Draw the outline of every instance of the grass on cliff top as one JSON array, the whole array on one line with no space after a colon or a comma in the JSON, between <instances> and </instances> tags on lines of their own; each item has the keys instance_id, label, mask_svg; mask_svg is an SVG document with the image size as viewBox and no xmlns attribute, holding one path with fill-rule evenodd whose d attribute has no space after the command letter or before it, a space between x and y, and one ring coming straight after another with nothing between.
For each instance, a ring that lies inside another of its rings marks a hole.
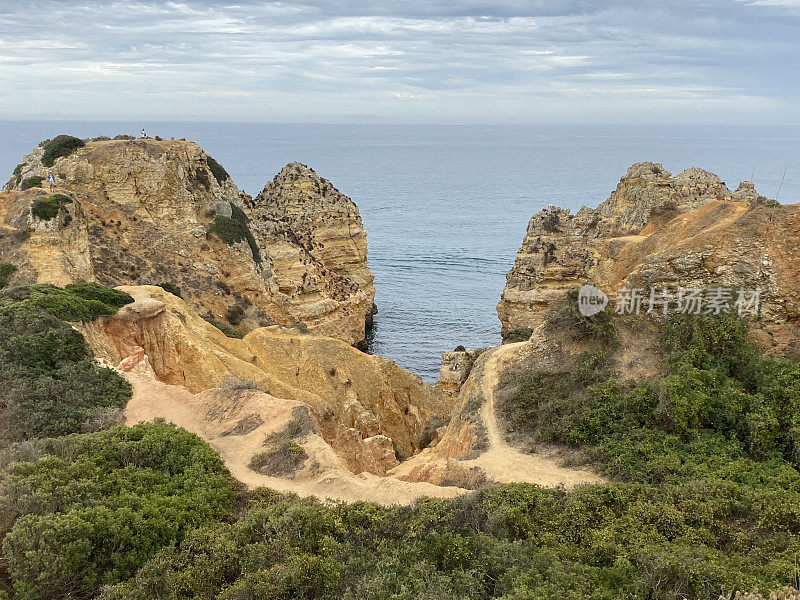
<instances>
[{"instance_id":1,"label":"grass on cliff top","mask_svg":"<svg viewBox=\"0 0 800 600\"><path fill-rule=\"evenodd\" d=\"M86 322L94 320L100 316L114 314L118 309L134 300L129 294L94 283L74 283L62 288L47 284L39 284L9 289L0 292L0 314L10 311L19 313L34 314L41 311L65 321L79 321Z\"/></svg>"},{"instance_id":2,"label":"grass on cliff top","mask_svg":"<svg viewBox=\"0 0 800 600\"><path fill-rule=\"evenodd\" d=\"M67 156L77 149L86 145L84 140L73 136L65 135L59 135L44 144L44 152L42 158L42 164L47 167L53 166L57 158Z\"/></svg>"}]
</instances>

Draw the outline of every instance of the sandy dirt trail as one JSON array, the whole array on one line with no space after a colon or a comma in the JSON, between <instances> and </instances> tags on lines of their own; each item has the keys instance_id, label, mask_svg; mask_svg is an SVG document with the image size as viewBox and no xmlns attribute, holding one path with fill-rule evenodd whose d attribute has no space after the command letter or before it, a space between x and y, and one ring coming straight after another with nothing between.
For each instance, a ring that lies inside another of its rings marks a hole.
<instances>
[{"instance_id":1,"label":"sandy dirt trail","mask_svg":"<svg viewBox=\"0 0 800 600\"><path fill-rule=\"evenodd\" d=\"M382 477L370 473L352 474L341 459L320 436L311 433L303 442L303 446L318 466L313 472L299 473L295 479L271 477L252 471L248 466L252 456L263 450L263 441L270 432L280 430L291 417L291 410L300 403L274 397L261 393L254 396L243 410L253 410L264 416L265 424L247 435L228 435L223 432L235 422L236 417L223 421L209 419L209 412L221 407L210 405L206 393L192 394L186 387L164 384L149 374L124 373L133 388L133 395L125 410L126 425L132 425L161 418L200 436L219 452L226 466L235 478L251 488L262 486L285 492L292 492L302 496L315 496L323 500L370 501L386 505L409 505L420 496L441 497L453 497L467 492L457 487L440 487L427 482L407 482L391 477Z\"/></svg>"},{"instance_id":2,"label":"sandy dirt trail","mask_svg":"<svg viewBox=\"0 0 800 600\"><path fill-rule=\"evenodd\" d=\"M477 466L483 469L490 478L499 483L528 482L550 487L562 485L569 488L578 484L603 482L603 478L588 470L563 467L556 460L540 455L524 453L508 444L504 437L496 413L495 394L504 365L518 357L526 342L502 345L491 349L482 366L480 388L483 398L481 417L486 428L490 448L474 460L462 461L463 465L468 467Z\"/></svg>"}]
</instances>

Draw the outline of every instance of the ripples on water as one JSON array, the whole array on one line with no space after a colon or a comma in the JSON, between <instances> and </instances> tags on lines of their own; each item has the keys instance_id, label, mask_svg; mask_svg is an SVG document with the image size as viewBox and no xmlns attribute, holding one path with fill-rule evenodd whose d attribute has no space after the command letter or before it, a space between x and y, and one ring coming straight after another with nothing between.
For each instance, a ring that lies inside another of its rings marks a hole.
<instances>
[{"instance_id":1,"label":"ripples on water","mask_svg":"<svg viewBox=\"0 0 800 600\"><path fill-rule=\"evenodd\" d=\"M188 123L85 123L0 122L0 172L10 174L20 157L41 140L63 132L86 137L136 132L144 126L151 135L183 137L195 140L223 164L241 188L254 195L287 163L295 159L308 164L358 204L368 235L370 268L374 271L378 307L372 349L432 381L437 380L440 354L458 346L479 347L499 343L499 322L494 310L531 214L551 203L577 210L583 203L594 207L608 196L631 163L645 159L663 163L673 174L693 165L715 172L732 187L753 175L760 194L775 197L784 168L789 163L780 198L782 202L800 202L800 129L759 127L505 126L403 126Z\"/></svg>"}]
</instances>

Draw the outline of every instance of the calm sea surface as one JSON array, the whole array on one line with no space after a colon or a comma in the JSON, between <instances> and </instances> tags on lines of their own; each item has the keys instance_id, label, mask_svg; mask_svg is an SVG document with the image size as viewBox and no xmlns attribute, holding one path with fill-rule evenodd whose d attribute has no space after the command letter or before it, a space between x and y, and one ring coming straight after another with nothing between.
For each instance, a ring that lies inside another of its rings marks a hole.
<instances>
[{"instance_id":1,"label":"calm sea surface","mask_svg":"<svg viewBox=\"0 0 800 600\"><path fill-rule=\"evenodd\" d=\"M721 126L420 126L210 123L0 122L0 179L5 181L22 156L41 140L64 132L83 137L137 132L144 126L150 135L182 137L197 141L227 169L241 189L255 195L286 163L295 160L308 164L358 204L368 234L369 262L376 278L378 311L372 349L434 382L437 378L440 355L460 344L475 348L499 343L499 322L494 310L531 214L551 203L576 210L583 204L594 206L607 198L630 163L646 160L661 162L673 174L693 165L715 172L734 189L740 180L753 178L761 195L778 198L785 203L800 202L800 128Z\"/></svg>"}]
</instances>

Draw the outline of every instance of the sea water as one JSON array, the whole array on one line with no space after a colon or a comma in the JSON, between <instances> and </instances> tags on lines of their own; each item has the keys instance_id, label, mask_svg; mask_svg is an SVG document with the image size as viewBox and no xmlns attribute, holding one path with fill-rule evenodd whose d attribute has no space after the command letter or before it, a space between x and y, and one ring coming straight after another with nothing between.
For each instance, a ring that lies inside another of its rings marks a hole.
<instances>
[{"instance_id":1,"label":"sea water","mask_svg":"<svg viewBox=\"0 0 800 600\"><path fill-rule=\"evenodd\" d=\"M254 195L289 161L303 161L358 204L368 236L369 264L375 276L377 313L370 349L417 373L430 382L437 380L441 354L461 345L474 348L497 344L500 340L496 306L531 215L551 203L577 211L583 204L594 207L608 197L629 165L638 161L661 162L672 174L694 165L716 173L734 190L741 180L753 179L760 194L788 203L800 202L800 127L689 126L485 125L456 126L416 125L274 124L163 122L0 122L0 179L5 181L23 155L42 140L63 133L86 137L124 133L135 135L144 127L150 136L183 137L198 142L225 167L240 188Z\"/></svg>"}]
</instances>

